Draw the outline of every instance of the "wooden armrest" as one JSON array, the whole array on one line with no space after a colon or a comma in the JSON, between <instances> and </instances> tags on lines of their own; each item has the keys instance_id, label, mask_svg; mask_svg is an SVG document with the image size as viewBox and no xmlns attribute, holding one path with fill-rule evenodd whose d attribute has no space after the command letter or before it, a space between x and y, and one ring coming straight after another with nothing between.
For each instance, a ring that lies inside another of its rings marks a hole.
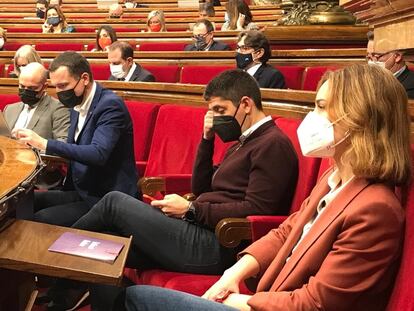
<instances>
[{"instance_id":1,"label":"wooden armrest","mask_svg":"<svg viewBox=\"0 0 414 311\"><path fill-rule=\"evenodd\" d=\"M67 159L57 156L42 154L41 153L41 158L43 162L47 165L46 168L47 170L51 171L55 170L60 167L68 164L69 162Z\"/></svg>"},{"instance_id":2,"label":"wooden armrest","mask_svg":"<svg viewBox=\"0 0 414 311\"><path fill-rule=\"evenodd\" d=\"M152 196L156 195L157 192L165 193L166 189L165 179L162 177L144 177L140 178L137 184L138 188L141 189L142 193L145 194Z\"/></svg>"},{"instance_id":3,"label":"wooden armrest","mask_svg":"<svg viewBox=\"0 0 414 311\"><path fill-rule=\"evenodd\" d=\"M216 236L219 240L220 244L226 247L231 248L237 247L241 242L243 240L251 240L251 229L250 224L248 220L244 218L225 218L220 221L216 226L215 231Z\"/></svg>"}]
</instances>

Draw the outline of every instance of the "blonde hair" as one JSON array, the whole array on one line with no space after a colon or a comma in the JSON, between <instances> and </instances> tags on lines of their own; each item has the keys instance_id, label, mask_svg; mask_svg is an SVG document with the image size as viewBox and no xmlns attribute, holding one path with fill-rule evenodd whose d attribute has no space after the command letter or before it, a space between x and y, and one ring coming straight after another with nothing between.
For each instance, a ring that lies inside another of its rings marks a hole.
<instances>
[{"instance_id":1,"label":"blonde hair","mask_svg":"<svg viewBox=\"0 0 414 311\"><path fill-rule=\"evenodd\" d=\"M148 14L147 21L147 30L150 31L149 24L150 20L154 17L158 17L159 21L160 19L161 26L161 30L159 31L166 31L166 26L164 12L161 10L153 10Z\"/></svg>"},{"instance_id":2,"label":"blonde hair","mask_svg":"<svg viewBox=\"0 0 414 311\"><path fill-rule=\"evenodd\" d=\"M406 91L390 71L384 69L374 65L361 65L357 64L336 71L326 73L322 80L328 80L329 86L329 93L327 101L327 111L332 120L341 119L341 124L349 130L349 136L350 146L344 153L341 160L349 162L355 176L381 182L390 183L394 185L402 185L407 184L411 176L410 127L410 119L408 109L408 101Z\"/></svg>"},{"instance_id":3,"label":"blonde hair","mask_svg":"<svg viewBox=\"0 0 414 311\"><path fill-rule=\"evenodd\" d=\"M20 74L20 69L17 65L17 62L18 58L24 58L27 60L28 64L31 63L36 62L42 64L42 61L40 57L34 48L30 45L23 45L16 51L13 62L14 62L14 71L18 77Z\"/></svg>"}]
</instances>

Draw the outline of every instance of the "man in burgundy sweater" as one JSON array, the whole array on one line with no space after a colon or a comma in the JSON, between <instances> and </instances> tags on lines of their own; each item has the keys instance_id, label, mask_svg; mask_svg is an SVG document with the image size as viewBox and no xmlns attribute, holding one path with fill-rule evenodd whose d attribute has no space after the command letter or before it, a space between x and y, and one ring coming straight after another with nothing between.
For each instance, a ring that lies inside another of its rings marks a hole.
<instances>
[{"instance_id":1,"label":"man in burgundy sweater","mask_svg":"<svg viewBox=\"0 0 414 311\"><path fill-rule=\"evenodd\" d=\"M193 171L192 190L199 197L191 203L177 194L166 195L163 200L152 201L151 206L132 197L119 192L110 192L85 215L75 223L74 227L87 230L113 232L122 236L133 236L128 266L142 269L154 267L181 272L207 274L220 274L236 261L236 250L222 247L214 234L215 225L222 219L228 217L245 217L253 214L284 215L288 213L290 205L296 185L298 172L297 156L289 140L274 123L270 116L266 116L262 109L260 90L255 80L247 73L240 70L229 70L216 77L208 84L204 96L209 106L204 122L204 130ZM237 141L227 152L224 159L218 168L212 165L215 132L223 141ZM100 306L108 308L109 293L97 296L95 291L94 298L100 303L95 303L94 310L100 310Z\"/></svg>"}]
</instances>

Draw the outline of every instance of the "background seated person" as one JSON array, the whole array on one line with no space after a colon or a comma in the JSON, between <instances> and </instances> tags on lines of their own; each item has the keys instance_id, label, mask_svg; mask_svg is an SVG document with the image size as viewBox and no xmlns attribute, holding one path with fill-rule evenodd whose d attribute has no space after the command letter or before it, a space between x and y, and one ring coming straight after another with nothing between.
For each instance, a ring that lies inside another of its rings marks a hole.
<instances>
[{"instance_id":1,"label":"background seated person","mask_svg":"<svg viewBox=\"0 0 414 311\"><path fill-rule=\"evenodd\" d=\"M101 51L107 51L109 46L116 41L117 41L117 36L115 31L112 26L108 25L101 25L97 31L96 36L96 48L93 49L92 52Z\"/></svg>"},{"instance_id":2,"label":"background seated person","mask_svg":"<svg viewBox=\"0 0 414 311\"><path fill-rule=\"evenodd\" d=\"M41 19L44 19L45 17L46 11L49 5L49 4L48 0L37 0L36 3L36 16Z\"/></svg>"},{"instance_id":3,"label":"background seated person","mask_svg":"<svg viewBox=\"0 0 414 311\"><path fill-rule=\"evenodd\" d=\"M56 86L56 93L59 100L62 104L71 109L71 120L68 136L67 143L57 140L44 138L29 129L19 130L16 134L17 138L48 154L56 155L69 159L69 167L63 191L48 191L35 193L34 204L35 214L34 221L64 226L70 226L83 215L108 192L115 189L135 197L139 197L136 185L137 179L133 148L133 140L132 121L123 101L111 91L104 88L94 81L88 61L81 55L75 52L65 52L58 55L49 66L51 84Z\"/></svg>"},{"instance_id":4,"label":"background seated person","mask_svg":"<svg viewBox=\"0 0 414 311\"><path fill-rule=\"evenodd\" d=\"M236 250L222 247L214 234L216 224L222 219L228 217L245 217L252 214L286 214L289 210L297 179L298 170L296 154L288 138L279 130L270 116L266 116L262 109L260 90L252 77L240 70L225 71L208 84L204 95L209 107L204 120L203 138L199 146L192 177L192 191L199 197L191 203L177 194L166 195L163 200L153 201L150 205L118 192L112 192L107 195L72 227L95 231L109 231L122 236L132 236L132 244L128 266L144 269L155 266L174 271L205 274L215 274L220 273L235 261ZM243 132L243 143L236 142L227 152L219 168L213 166L215 132L225 141L237 141ZM110 304L106 303L102 308L92 306L93 310L111 310ZM106 297L101 297L95 300L104 302Z\"/></svg>"},{"instance_id":5,"label":"background seated person","mask_svg":"<svg viewBox=\"0 0 414 311\"><path fill-rule=\"evenodd\" d=\"M21 102L8 105L4 108L4 114L6 121L13 132L17 132L22 129L28 129L47 139L53 139L66 142L68 134L68 129L70 124L69 109L64 106L54 98L47 94L48 81L47 83L48 74L47 70L39 62L31 62L22 68L19 78L19 95ZM35 184L37 188L48 189L60 186L64 177L60 168L51 169L47 166L38 177Z\"/></svg>"},{"instance_id":6,"label":"background seated person","mask_svg":"<svg viewBox=\"0 0 414 311\"><path fill-rule=\"evenodd\" d=\"M212 3L214 7L215 6L221 6L220 0L202 0L199 2L204 3Z\"/></svg>"},{"instance_id":7,"label":"background seated person","mask_svg":"<svg viewBox=\"0 0 414 311\"><path fill-rule=\"evenodd\" d=\"M165 13L161 10L153 10L148 14L147 21L147 32L163 32L167 31L166 26L164 14Z\"/></svg>"},{"instance_id":8,"label":"background seated person","mask_svg":"<svg viewBox=\"0 0 414 311\"><path fill-rule=\"evenodd\" d=\"M5 44L7 41L7 36L6 31L2 28L0 26L0 51L3 51L4 49Z\"/></svg>"},{"instance_id":9,"label":"background seated person","mask_svg":"<svg viewBox=\"0 0 414 311\"><path fill-rule=\"evenodd\" d=\"M133 0L125 0L124 5L126 9L129 9L143 7L147 7L144 5L142 5Z\"/></svg>"},{"instance_id":10,"label":"background seated person","mask_svg":"<svg viewBox=\"0 0 414 311\"><path fill-rule=\"evenodd\" d=\"M54 5L52 6L57 6L61 7L63 4L63 0L50 0L49 5L49 6Z\"/></svg>"},{"instance_id":11,"label":"background seated person","mask_svg":"<svg viewBox=\"0 0 414 311\"><path fill-rule=\"evenodd\" d=\"M121 18L123 14L123 10L122 5L115 3L111 5L110 5L108 13L109 18Z\"/></svg>"},{"instance_id":12,"label":"background seated person","mask_svg":"<svg viewBox=\"0 0 414 311\"><path fill-rule=\"evenodd\" d=\"M273 230L239 254L239 261L225 272L219 281L204 294L203 298L161 288L137 286L127 289L126 302L127 311L150 310L154 311L185 310L247 310L286 311L307 310L364 311L385 310L398 266L404 232L404 211L394 191L394 185L404 185L409 181L411 172L409 117L406 95L403 88L393 76L376 66L355 65L328 74L317 94L314 111L308 114L298 129L299 142L304 155L331 158L335 164L321 178L308 199L304 201L300 210L292 215L278 228ZM239 283L248 279L251 288L255 287L256 293L252 295L239 295Z\"/></svg>"},{"instance_id":13,"label":"background seated person","mask_svg":"<svg viewBox=\"0 0 414 311\"><path fill-rule=\"evenodd\" d=\"M108 47L108 59L110 66L111 75L108 79L113 81L140 82L154 82L155 78L150 72L143 68L137 63L134 62L133 55L134 52L133 49L129 43L124 41L117 41Z\"/></svg>"},{"instance_id":14,"label":"background seated person","mask_svg":"<svg viewBox=\"0 0 414 311\"><path fill-rule=\"evenodd\" d=\"M49 6L47 10L46 9L45 21L43 25L42 23L42 32L45 33L70 33L75 32L75 28L74 27L67 24L66 19L63 13L63 12L59 6Z\"/></svg>"},{"instance_id":15,"label":"background seated person","mask_svg":"<svg viewBox=\"0 0 414 311\"><path fill-rule=\"evenodd\" d=\"M221 51L230 50L230 47L228 45L214 40L214 29L213 25L210 21L206 19L202 19L195 23L193 27L193 41L196 41L192 44L186 45L184 49L186 51Z\"/></svg>"},{"instance_id":16,"label":"background seated person","mask_svg":"<svg viewBox=\"0 0 414 311\"><path fill-rule=\"evenodd\" d=\"M40 57L34 48L30 45L22 45L16 52L13 61L14 67L13 71L8 75L12 78L16 78L19 77L22 68L27 65L34 62L41 64L42 64L42 61Z\"/></svg>"},{"instance_id":17,"label":"background seated person","mask_svg":"<svg viewBox=\"0 0 414 311\"><path fill-rule=\"evenodd\" d=\"M199 18L202 19L207 19L210 17L215 17L215 11L214 7L212 3L207 3L201 3L199 6Z\"/></svg>"},{"instance_id":18,"label":"background seated person","mask_svg":"<svg viewBox=\"0 0 414 311\"><path fill-rule=\"evenodd\" d=\"M245 71L255 78L261 88L277 88L282 89L286 88L283 74L275 68L267 63L271 55L271 51L269 43L267 39L261 31L251 30L253 31L243 32L239 35L237 46L236 61L237 67Z\"/></svg>"},{"instance_id":19,"label":"background seated person","mask_svg":"<svg viewBox=\"0 0 414 311\"><path fill-rule=\"evenodd\" d=\"M41 136L47 139L53 139L66 142L70 123L69 113L69 109L62 105L59 101L47 94L48 81L47 83L48 73L41 63L33 62L23 67L19 79L19 95L21 102L8 105L4 108L4 115L9 127L15 131L26 128L32 130Z\"/></svg>"},{"instance_id":20,"label":"background seated person","mask_svg":"<svg viewBox=\"0 0 414 311\"><path fill-rule=\"evenodd\" d=\"M370 30L367 35L368 39L367 50L367 57L368 63L378 65L391 71L396 78L398 79L405 89L409 98L414 100L414 71L409 70L405 62L404 57L404 51L395 50L384 53L376 53L374 49L374 33Z\"/></svg>"},{"instance_id":21,"label":"background seated person","mask_svg":"<svg viewBox=\"0 0 414 311\"><path fill-rule=\"evenodd\" d=\"M221 30L225 31L228 30L257 30L258 28L256 24L251 21L253 21L253 17L248 5L242 0L229 0L226 4L225 22L222 26Z\"/></svg>"}]
</instances>

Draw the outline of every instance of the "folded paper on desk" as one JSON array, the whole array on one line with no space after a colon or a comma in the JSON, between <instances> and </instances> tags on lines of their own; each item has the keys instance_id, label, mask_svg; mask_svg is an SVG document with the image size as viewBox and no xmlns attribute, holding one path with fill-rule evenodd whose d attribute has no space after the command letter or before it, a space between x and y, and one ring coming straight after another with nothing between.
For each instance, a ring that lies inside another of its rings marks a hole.
<instances>
[{"instance_id":1,"label":"folded paper on desk","mask_svg":"<svg viewBox=\"0 0 414 311\"><path fill-rule=\"evenodd\" d=\"M50 251L73 255L95 259L111 263L113 263L121 251L124 246L124 244L107 240L98 239L92 237L70 232L65 232L50 246L48 250Z\"/></svg>"}]
</instances>

